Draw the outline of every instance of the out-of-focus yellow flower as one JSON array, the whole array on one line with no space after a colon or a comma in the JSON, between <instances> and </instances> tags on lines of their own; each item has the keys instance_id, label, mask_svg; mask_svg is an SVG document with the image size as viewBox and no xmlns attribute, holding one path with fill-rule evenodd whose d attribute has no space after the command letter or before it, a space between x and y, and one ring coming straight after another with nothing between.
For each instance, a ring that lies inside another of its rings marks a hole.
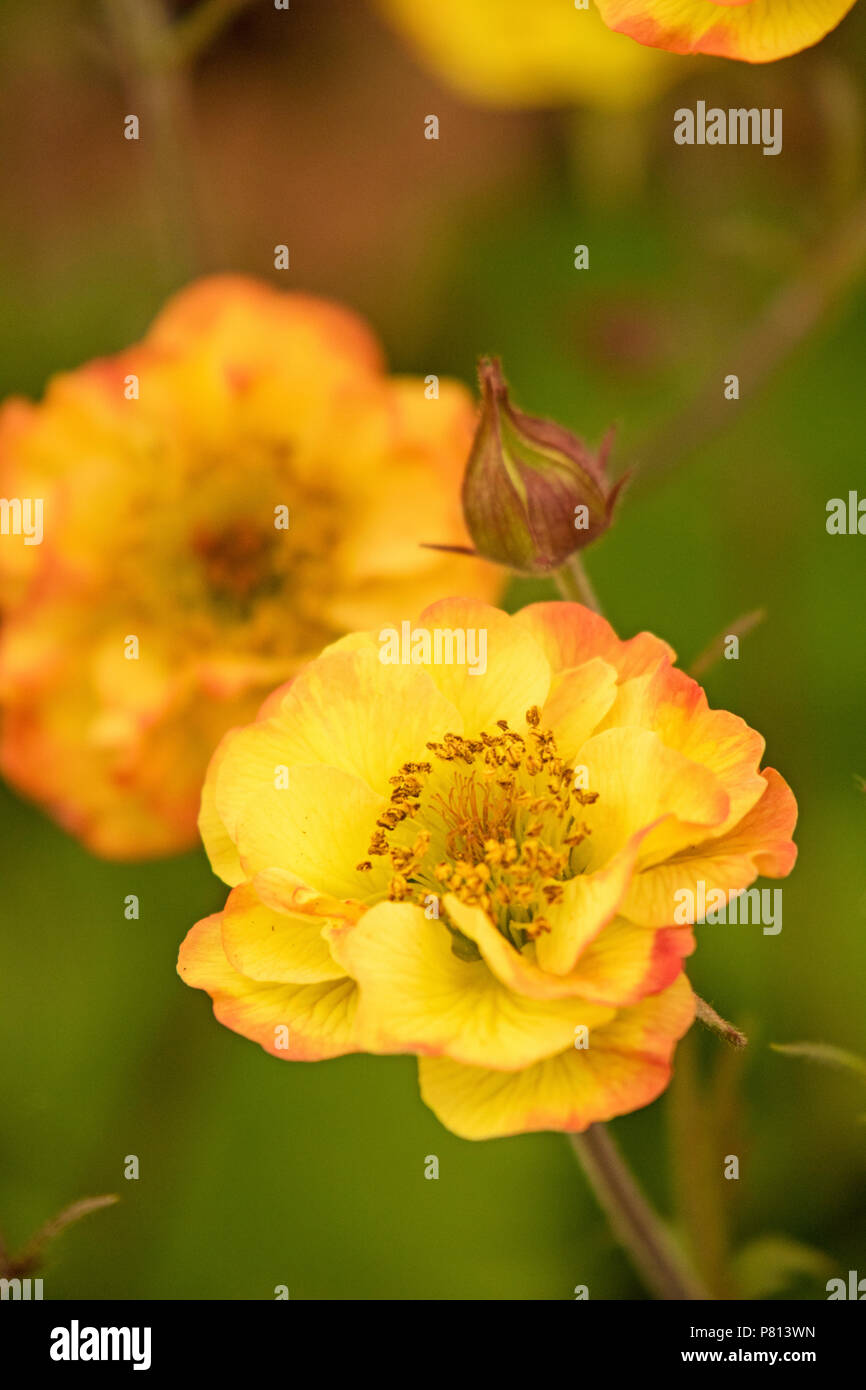
<instances>
[{"instance_id":1,"label":"out-of-focus yellow flower","mask_svg":"<svg viewBox=\"0 0 866 1390\"><path fill-rule=\"evenodd\" d=\"M595 0L605 22L614 30L630 36L641 44L679 54L706 54L759 63L781 59L816 44L841 22L856 0Z\"/></svg>"},{"instance_id":2,"label":"out-of-focus yellow flower","mask_svg":"<svg viewBox=\"0 0 866 1390\"><path fill-rule=\"evenodd\" d=\"M505 106L537 106L582 103L607 109L629 109L642 104L680 75L675 64L662 55L649 53L606 28L591 1L587 9L576 9L571 0L435 0L378 0L380 10L411 42L415 51L441 78L473 100Z\"/></svg>"},{"instance_id":3,"label":"out-of-focus yellow flower","mask_svg":"<svg viewBox=\"0 0 866 1390\"><path fill-rule=\"evenodd\" d=\"M179 971L186 982L211 994L217 1020L279 1057L309 1062L356 1051L419 1054L421 1095L448 1128L473 1140L531 1130L579 1130L649 1103L667 1086L675 1043L692 1022L695 1002L682 968L701 900L726 903L760 874L783 877L794 864L795 799L778 773L759 770L764 741L737 716L710 709L700 685L673 667L670 647L647 632L621 642L604 620L576 603L538 604L510 617L475 600L442 600L397 630L353 635L336 644L267 701L254 725L227 733L212 761L202 797L201 831L214 868L232 888L225 909L194 926L181 949Z\"/></svg>"},{"instance_id":4,"label":"out-of-focus yellow flower","mask_svg":"<svg viewBox=\"0 0 866 1390\"><path fill-rule=\"evenodd\" d=\"M356 316L336 305L236 276L200 280L169 303L141 345L53 380L41 405L13 399L0 411L0 493L7 502L42 503L43 542L32 544L10 510L0 540L0 695L3 705L0 766L13 785L40 802L98 854L135 859L193 845L201 785L209 755L228 726L251 719L266 692L346 629L378 623L397 601L412 610L449 586L492 597L498 577L475 559L422 549L420 542L463 542L458 489L476 415L469 392L454 382L431 383L387 376L376 340Z\"/></svg>"}]
</instances>

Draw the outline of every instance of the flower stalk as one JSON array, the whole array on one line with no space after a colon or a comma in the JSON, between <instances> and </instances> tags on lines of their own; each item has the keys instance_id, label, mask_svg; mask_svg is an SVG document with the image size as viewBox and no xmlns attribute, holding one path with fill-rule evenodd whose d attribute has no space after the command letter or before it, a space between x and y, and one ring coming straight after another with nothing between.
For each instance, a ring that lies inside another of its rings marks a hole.
<instances>
[{"instance_id":1,"label":"flower stalk","mask_svg":"<svg viewBox=\"0 0 866 1390\"><path fill-rule=\"evenodd\" d=\"M166 61L166 53L171 53L170 22L165 0L105 0L105 11L130 109L140 117L150 157L147 193L160 244L160 254L167 275L174 280L179 270L187 278L211 258L206 252L205 222L200 195L200 171L192 120L190 93L184 66Z\"/></svg>"},{"instance_id":2,"label":"flower stalk","mask_svg":"<svg viewBox=\"0 0 866 1390\"><path fill-rule=\"evenodd\" d=\"M553 576L558 589L563 599L581 602L595 613L604 616L600 601L590 580L581 556L576 551Z\"/></svg>"},{"instance_id":3,"label":"flower stalk","mask_svg":"<svg viewBox=\"0 0 866 1390\"><path fill-rule=\"evenodd\" d=\"M607 1217L614 1233L649 1289L660 1299L670 1301L707 1300L709 1295L687 1265L660 1218L651 1207L625 1163L614 1140L604 1125L595 1123L584 1132L568 1136L599 1204Z\"/></svg>"}]
</instances>

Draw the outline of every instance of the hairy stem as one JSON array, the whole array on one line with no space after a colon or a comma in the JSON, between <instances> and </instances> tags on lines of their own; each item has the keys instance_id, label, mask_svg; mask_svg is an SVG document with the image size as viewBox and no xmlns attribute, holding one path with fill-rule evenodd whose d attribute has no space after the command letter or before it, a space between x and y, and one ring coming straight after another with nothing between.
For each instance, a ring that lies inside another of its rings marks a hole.
<instances>
[{"instance_id":1,"label":"hairy stem","mask_svg":"<svg viewBox=\"0 0 866 1390\"><path fill-rule=\"evenodd\" d=\"M703 999L695 993L696 1018L705 1026L731 1045L737 1047L747 1046L748 1039L744 1033L726 1020Z\"/></svg>"},{"instance_id":2,"label":"hairy stem","mask_svg":"<svg viewBox=\"0 0 866 1390\"><path fill-rule=\"evenodd\" d=\"M582 1166L600 1206L605 1213L617 1238L648 1287L658 1298L671 1301L703 1300L710 1297L689 1269L662 1222L649 1204L626 1165L612 1137L603 1125L595 1124L583 1133L570 1135L569 1140Z\"/></svg>"}]
</instances>

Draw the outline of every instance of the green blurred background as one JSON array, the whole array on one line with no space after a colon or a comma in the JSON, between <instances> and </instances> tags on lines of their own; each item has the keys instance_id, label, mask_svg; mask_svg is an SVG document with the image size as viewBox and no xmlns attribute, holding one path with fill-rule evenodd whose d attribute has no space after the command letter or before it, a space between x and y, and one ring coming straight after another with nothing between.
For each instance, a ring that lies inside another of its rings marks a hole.
<instances>
[{"instance_id":1,"label":"green blurred background","mask_svg":"<svg viewBox=\"0 0 866 1390\"><path fill-rule=\"evenodd\" d=\"M290 17L260 1L240 11L167 97L171 133L160 170L119 134L130 104L102 5L4 0L0 121L3 129L1 391L39 395L52 372L121 348L143 332L167 295L201 270L236 269L346 301L378 328L395 370L472 377L478 354L499 352L518 404L598 440L611 422L618 426L614 465L638 470L616 525L587 559L609 617L624 636L647 626L674 643L686 663L739 615L763 606L767 619L704 679L712 703L735 710L767 736L767 759L791 781L800 803L800 862L784 889L784 931L772 938L751 927L704 927L689 971L696 989L752 1037L742 1057L707 1035L687 1039L668 1095L612 1127L651 1194L679 1224L716 1291L823 1297L826 1278L866 1267L866 1093L855 1078L771 1052L770 1041L822 1040L865 1053L866 898L863 691L866 539L825 533L826 502L866 483L866 294L855 218L865 187L866 4L817 50L764 68L683 62L679 83L636 112L486 108L448 89L364 3L293 0ZM279 1283L295 1298L568 1299L584 1283L593 1299L643 1296L560 1135L469 1144L445 1132L419 1101L413 1059L357 1057L286 1067L213 1022L207 998L184 988L173 971L178 944L191 924L224 901L202 853L134 867L96 862L35 810L3 791L0 801L0 1230L13 1250L62 1205L84 1195L117 1191L122 1202L66 1232L46 1263L48 1298L270 1298ZM697 101L784 108L784 153L674 146L672 113ZM754 336L775 295L806 278L815 327ZM511 605L551 592L541 583L511 588ZM273 245L291 245L289 276L273 272ZM741 401L722 400L726 373L741 373ZM740 1155L740 1181L722 1179L725 1154ZM574 244L590 246L590 270L573 269ZM440 116L440 141L422 139L426 114ZM140 1156L140 1180L123 1180L125 1155ZM140 921L124 920L127 893L141 897ZM429 1154L440 1157L439 1181L423 1178Z\"/></svg>"}]
</instances>

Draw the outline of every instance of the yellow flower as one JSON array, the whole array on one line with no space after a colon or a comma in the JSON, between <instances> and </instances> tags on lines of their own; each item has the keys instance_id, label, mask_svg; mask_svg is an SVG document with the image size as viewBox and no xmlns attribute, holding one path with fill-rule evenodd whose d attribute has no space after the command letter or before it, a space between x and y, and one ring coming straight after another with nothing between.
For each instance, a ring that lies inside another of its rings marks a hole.
<instances>
[{"instance_id":1,"label":"yellow flower","mask_svg":"<svg viewBox=\"0 0 866 1390\"><path fill-rule=\"evenodd\" d=\"M640 44L681 54L707 54L758 63L776 60L798 52L817 43L839 24L853 6L855 0L596 0L601 15L610 28L637 40Z\"/></svg>"},{"instance_id":2,"label":"yellow flower","mask_svg":"<svg viewBox=\"0 0 866 1390\"><path fill-rule=\"evenodd\" d=\"M581 11L565 0L477 0L379 0L379 8L442 79L472 99L505 106L527 106L582 103L606 109L629 109L643 104L678 76L676 64L609 32L591 3Z\"/></svg>"},{"instance_id":3,"label":"yellow flower","mask_svg":"<svg viewBox=\"0 0 866 1390\"><path fill-rule=\"evenodd\" d=\"M606 622L576 603L535 604L512 618L476 600L442 600L398 629L345 637L269 698L255 723L227 734L213 758L204 788L200 827L214 869L232 888L225 909L194 926L180 951L179 971L186 982L211 994L217 1019L282 1059L318 1060L356 1051L419 1054L421 1095L447 1127L470 1139L534 1130L576 1130L650 1103L668 1084L674 1045L693 1020L693 996L682 969L696 913L678 913L681 890L732 897L761 874L782 877L794 863L795 799L778 773L759 770L764 740L735 715L710 709L700 686L673 666L671 648L648 632L621 642Z\"/></svg>"},{"instance_id":4,"label":"yellow flower","mask_svg":"<svg viewBox=\"0 0 866 1390\"><path fill-rule=\"evenodd\" d=\"M37 545L11 510L0 538L0 699L3 705L0 765L8 779L101 855L132 858L178 850L195 843L198 802L207 760L227 727L251 719L266 693L343 631L380 622L396 600L416 609L450 585L492 598L497 576L477 560L422 549L420 542L464 542L458 486L474 428L474 406L463 386L443 380L438 386L386 375L379 347L362 321L337 305L228 275L200 281L170 301L141 345L53 380L41 405L13 399L0 411L0 490L6 502L41 504L44 534Z\"/></svg>"}]
</instances>

